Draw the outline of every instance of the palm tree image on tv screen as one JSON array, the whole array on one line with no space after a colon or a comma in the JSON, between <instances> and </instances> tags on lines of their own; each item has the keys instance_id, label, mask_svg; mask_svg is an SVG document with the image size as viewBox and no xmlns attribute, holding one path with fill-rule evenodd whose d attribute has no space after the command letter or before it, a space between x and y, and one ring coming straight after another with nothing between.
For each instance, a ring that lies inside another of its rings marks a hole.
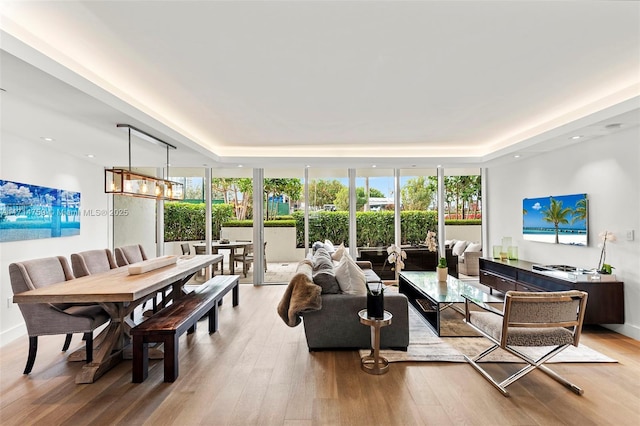
<instances>
[{"instance_id":1,"label":"palm tree image on tv screen","mask_svg":"<svg viewBox=\"0 0 640 426\"><path fill-rule=\"evenodd\" d=\"M535 198L524 198L523 203L523 239L531 241L586 246L588 239L587 229L588 217L588 202L586 194L571 194L573 195L554 196Z\"/></svg>"}]
</instances>

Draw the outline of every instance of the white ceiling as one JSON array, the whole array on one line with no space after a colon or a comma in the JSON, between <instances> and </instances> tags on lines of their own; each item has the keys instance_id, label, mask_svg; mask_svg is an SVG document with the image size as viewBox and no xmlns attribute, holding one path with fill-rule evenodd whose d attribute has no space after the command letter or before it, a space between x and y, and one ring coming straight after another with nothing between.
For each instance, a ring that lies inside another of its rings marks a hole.
<instances>
[{"instance_id":1,"label":"white ceiling","mask_svg":"<svg viewBox=\"0 0 640 426\"><path fill-rule=\"evenodd\" d=\"M171 163L178 166L293 165L369 167L373 164L392 167L470 166L523 157L639 124L640 120L640 3L635 1L453 1L253 1L83 1L2 1L2 130L32 141L50 135L57 148L77 155L94 154L92 161L104 165L127 164L126 134L114 128L119 121L134 125L180 147L171 153ZM167 154L156 146L135 142L132 161L134 165L161 166ZM621 128L604 128L610 123L622 123ZM582 140L569 139L579 133Z\"/></svg>"}]
</instances>

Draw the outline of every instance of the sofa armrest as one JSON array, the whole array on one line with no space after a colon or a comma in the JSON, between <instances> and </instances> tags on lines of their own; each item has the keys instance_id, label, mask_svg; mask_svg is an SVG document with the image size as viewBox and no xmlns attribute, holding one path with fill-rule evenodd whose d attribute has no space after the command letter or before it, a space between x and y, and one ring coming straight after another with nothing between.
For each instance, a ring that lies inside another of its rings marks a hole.
<instances>
[{"instance_id":1,"label":"sofa armrest","mask_svg":"<svg viewBox=\"0 0 640 426\"><path fill-rule=\"evenodd\" d=\"M482 255L482 252L464 252L464 259L459 261L458 266L459 272L465 275L474 276L479 276L479 259Z\"/></svg>"}]
</instances>

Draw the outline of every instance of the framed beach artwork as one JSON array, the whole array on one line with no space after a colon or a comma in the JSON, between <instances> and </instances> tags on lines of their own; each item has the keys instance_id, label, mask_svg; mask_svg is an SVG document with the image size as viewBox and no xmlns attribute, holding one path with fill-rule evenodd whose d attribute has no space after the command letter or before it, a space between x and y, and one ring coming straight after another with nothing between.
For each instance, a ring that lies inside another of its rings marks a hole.
<instances>
[{"instance_id":1,"label":"framed beach artwork","mask_svg":"<svg viewBox=\"0 0 640 426\"><path fill-rule=\"evenodd\" d=\"M524 240L560 244L565 244L581 246L587 246L588 240L588 205L587 194L570 194L572 195L553 196L537 198L524 198L523 203L523 236Z\"/></svg>"},{"instance_id":2,"label":"framed beach artwork","mask_svg":"<svg viewBox=\"0 0 640 426\"><path fill-rule=\"evenodd\" d=\"M80 192L70 191L5 180L0 180L0 242L72 236L80 234Z\"/></svg>"}]
</instances>

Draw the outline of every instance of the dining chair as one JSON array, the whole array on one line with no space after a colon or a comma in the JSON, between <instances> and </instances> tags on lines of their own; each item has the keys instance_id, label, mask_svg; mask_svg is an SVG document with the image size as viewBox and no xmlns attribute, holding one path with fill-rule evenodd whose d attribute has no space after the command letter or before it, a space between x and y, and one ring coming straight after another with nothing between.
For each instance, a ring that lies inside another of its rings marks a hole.
<instances>
[{"instance_id":1,"label":"dining chair","mask_svg":"<svg viewBox=\"0 0 640 426\"><path fill-rule=\"evenodd\" d=\"M66 335L63 351L68 350L72 333L83 333L86 347L86 362L91 363L93 359L93 331L108 321L110 317L98 304L86 305L76 304L20 303L18 305L25 321L29 338L29 350L27 362L23 374L29 374L33 367L36 357L38 342L38 336L62 334ZM13 263L9 265L9 271L12 290L16 294L58 283L75 279L65 257L58 256Z\"/></svg>"},{"instance_id":2,"label":"dining chair","mask_svg":"<svg viewBox=\"0 0 640 426\"><path fill-rule=\"evenodd\" d=\"M77 278L89 275L108 271L117 268L118 266L111 251L108 249L97 249L71 254L71 262L74 276Z\"/></svg>"},{"instance_id":3,"label":"dining chair","mask_svg":"<svg viewBox=\"0 0 640 426\"><path fill-rule=\"evenodd\" d=\"M524 292L510 291L506 292L502 311L492 306L465 296L465 322L494 344L474 357L464 356L470 365L503 394L508 397L507 386L513 383L535 369L539 369L577 394L583 394L583 390L547 367L543 364L571 345L578 346L582 328L588 294L582 291L573 290L556 292ZM479 361L500 347L526 362L526 366L500 382L479 365ZM540 351L533 355L527 348L536 348ZM481 310L472 310L472 306L479 306Z\"/></svg>"},{"instance_id":4,"label":"dining chair","mask_svg":"<svg viewBox=\"0 0 640 426\"><path fill-rule=\"evenodd\" d=\"M148 259L143 248L139 243L134 245L129 245L115 248L114 250L117 266L124 266L143 261Z\"/></svg>"},{"instance_id":5,"label":"dining chair","mask_svg":"<svg viewBox=\"0 0 640 426\"><path fill-rule=\"evenodd\" d=\"M114 248L114 252L117 266L120 267L144 261L148 259L142 245L137 244ZM153 307L151 311L144 311L143 316L149 316L158 310L158 303L155 296L152 300ZM162 300L160 304L164 305L165 301L165 292L160 290ZM142 310L145 308L147 301L142 303Z\"/></svg>"}]
</instances>

